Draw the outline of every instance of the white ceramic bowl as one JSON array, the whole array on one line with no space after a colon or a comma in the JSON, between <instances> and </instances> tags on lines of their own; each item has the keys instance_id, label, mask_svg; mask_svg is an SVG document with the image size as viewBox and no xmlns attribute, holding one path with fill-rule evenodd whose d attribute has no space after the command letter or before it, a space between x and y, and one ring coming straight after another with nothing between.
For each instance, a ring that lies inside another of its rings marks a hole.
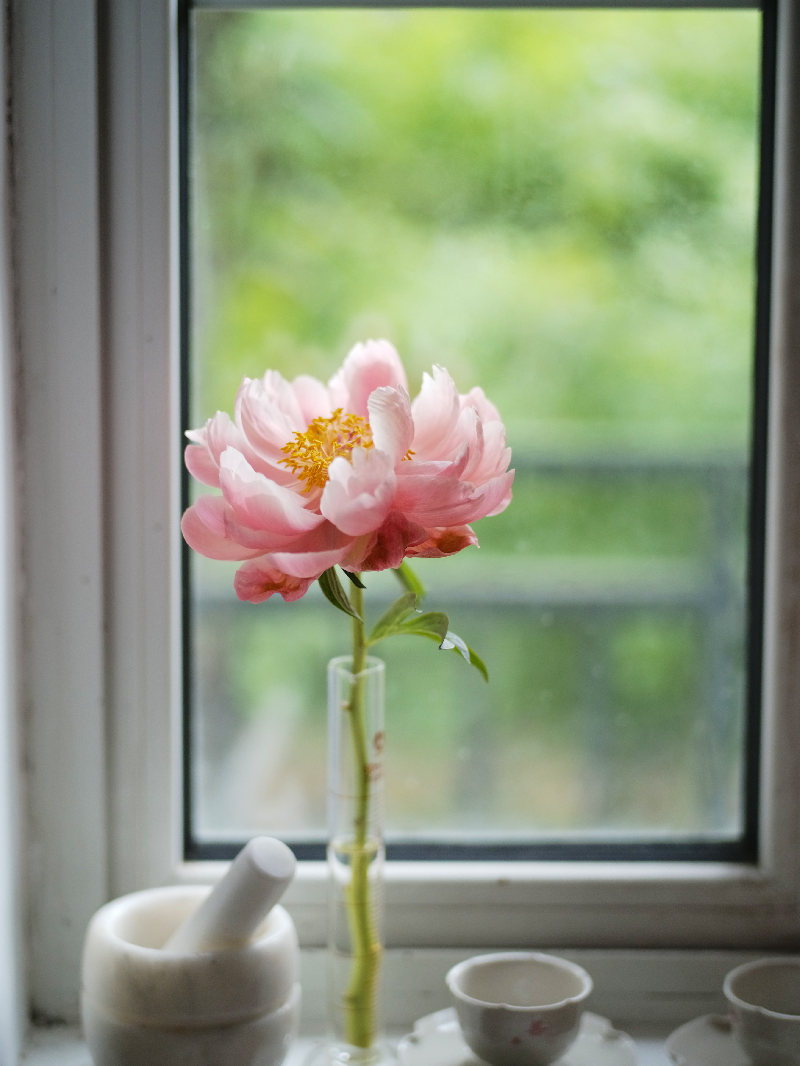
<instances>
[{"instance_id":1,"label":"white ceramic bowl","mask_svg":"<svg viewBox=\"0 0 800 1066\"><path fill-rule=\"evenodd\" d=\"M724 992L730 1006L730 1017L736 1038L755 1066L800 1066L800 957L778 957L757 960L735 968L725 977Z\"/></svg>"},{"instance_id":2,"label":"white ceramic bowl","mask_svg":"<svg viewBox=\"0 0 800 1066\"><path fill-rule=\"evenodd\" d=\"M162 946L187 915L203 901L210 889L197 886L179 886L149 890L120 898L100 909L91 921L85 941L82 972L82 1013L85 1035L97 1066L279 1066L296 1031L300 1004L298 943L293 923L284 908L274 907L245 949L194 954L163 951Z\"/></svg>"},{"instance_id":3,"label":"white ceramic bowl","mask_svg":"<svg viewBox=\"0 0 800 1066\"><path fill-rule=\"evenodd\" d=\"M548 1066L561 1057L577 1037L584 1005L593 987L592 979L582 968L564 959L535 952L507 952L474 957L453 967L447 975L446 980L454 1001L464 1039L474 1053L493 1066Z\"/></svg>"}]
</instances>

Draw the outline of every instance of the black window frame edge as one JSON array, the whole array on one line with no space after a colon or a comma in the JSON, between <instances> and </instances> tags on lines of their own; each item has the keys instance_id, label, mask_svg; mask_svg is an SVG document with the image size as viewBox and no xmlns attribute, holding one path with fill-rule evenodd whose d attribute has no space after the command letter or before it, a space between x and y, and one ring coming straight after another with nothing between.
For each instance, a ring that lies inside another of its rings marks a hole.
<instances>
[{"instance_id":1,"label":"black window frame edge","mask_svg":"<svg viewBox=\"0 0 800 1066\"><path fill-rule=\"evenodd\" d=\"M377 4L366 0L292 0L279 7L506 7L714 9L760 10L762 14L758 186L755 263L756 271L751 445L748 514L746 657L743 787L743 834L736 840L690 838L666 841L648 840L625 842L608 840L460 842L430 840L421 841L387 837L386 856L389 861L693 862L758 863L759 855L766 518L774 196L778 0L763 0L759 5L743 0L644 3L633 0L533 3L515 0L496 5L469 0ZM191 307L190 172L191 11L195 9L248 9L274 6L265 3L217 0L179 0L177 10L178 86L180 410L181 418L179 449L185 445L185 430L190 428ZM184 862L233 860L247 839L214 842L198 841L193 834L193 781L191 551L184 540L181 548L182 832ZM299 861L323 861L326 856L325 840L287 841ZM181 513L190 501L190 475L181 463Z\"/></svg>"}]
</instances>

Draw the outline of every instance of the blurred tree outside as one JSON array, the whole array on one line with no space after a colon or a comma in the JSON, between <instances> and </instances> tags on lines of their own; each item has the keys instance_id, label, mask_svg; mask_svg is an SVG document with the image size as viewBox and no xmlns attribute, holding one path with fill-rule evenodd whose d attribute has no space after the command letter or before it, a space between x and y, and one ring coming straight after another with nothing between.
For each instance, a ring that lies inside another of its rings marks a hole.
<instances>
[{"instance_id":1,"label":"blurred tree outside","mask_svg":"<svg viewBox=\"0 0 800 1066\"><path fill-rule=\"evenodd\" d=\"M419 567L434 606L450 611L453 627L481 652L493 678L488 688L451 657L411 642L387 647L387 807L393 832L431 837L608 833L735 836L740 829L747 487L752 375L760 14L750 10L335 10L195 11L191 144L193 312L192 425L231 407L241 379L271 369L328 378L355 341L384 335L399 347L413 392L433 362L446 366L463 393L479 383L502 412L517 470L514 502L504 515L476 524L482 549ZM325 660L347 649L348 627L314 590L300 603L237 604L230 588L232 567L193 560L197 834L214 840L264 828L301 836L324 826ZM391 574L367 581L376 612L394 590Z\"/></svg>"}]
</instances>

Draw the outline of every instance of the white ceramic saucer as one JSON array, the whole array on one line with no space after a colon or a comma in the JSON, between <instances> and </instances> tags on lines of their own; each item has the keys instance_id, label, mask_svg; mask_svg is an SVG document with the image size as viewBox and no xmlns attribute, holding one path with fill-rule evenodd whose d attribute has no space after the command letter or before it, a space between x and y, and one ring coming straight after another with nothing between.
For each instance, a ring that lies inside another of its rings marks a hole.
<instances>
[{"instance_id":1,"label":"white ceramic saucer","mask_svg":"<svg viewBox=\"0 0 800 1066\"><path fill-rule=\"evenodd\" d=\"M686 1024L673 1032L666 1042L666 1049L672 1061L677 1066L751 1066L751 1060L741 1049L732 1032L729 1019L721 1015L705 1015Z\"/></svg>"},{"instance_id":2,"label":"white ceramic saucer","mask_svg":"<svg viewBox=\"0 0 800 1066\"><path fill-rule=\"evenodd\" d=\"M463 1040L455 1010L449 1008L421 1018L415 1023L414 1032L401 1040L398 1047L399 1066L486 1066L472 1052ZM609 1021L591 1013L583 1013L579 1037L566 1054L553 1066L636 1066L637 1056L635 1045L627 1035L614 1029Z\"/></svg>"}]
</instances>

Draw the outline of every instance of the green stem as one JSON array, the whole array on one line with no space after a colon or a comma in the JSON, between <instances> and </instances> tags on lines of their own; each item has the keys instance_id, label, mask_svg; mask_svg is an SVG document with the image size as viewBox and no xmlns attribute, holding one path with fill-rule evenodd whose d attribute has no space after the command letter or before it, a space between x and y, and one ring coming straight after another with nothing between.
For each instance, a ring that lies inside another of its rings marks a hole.
<instances>
[{"instance_id":1,"label":"green stem","mask_svg":"<svg viewBox=\"0 0 800 1066\"><path fill-rule=\"evenodd\" d=\"M352 949L352 966L348 985L344 995L345 1030L347 1042L357 1047L370 1048L375 1038L375 1002L382 951L376 930L374 910L370 894L369 868L373 857L368 839L371 774L365 728L365 711L364 702L366 647L364 622L353 618L352 686L348 705L357 787L351 856L351 878L346 902ZM363 591L355 585L351 591L353 605L363 619Z\"/></svg>"}]
</instances>

